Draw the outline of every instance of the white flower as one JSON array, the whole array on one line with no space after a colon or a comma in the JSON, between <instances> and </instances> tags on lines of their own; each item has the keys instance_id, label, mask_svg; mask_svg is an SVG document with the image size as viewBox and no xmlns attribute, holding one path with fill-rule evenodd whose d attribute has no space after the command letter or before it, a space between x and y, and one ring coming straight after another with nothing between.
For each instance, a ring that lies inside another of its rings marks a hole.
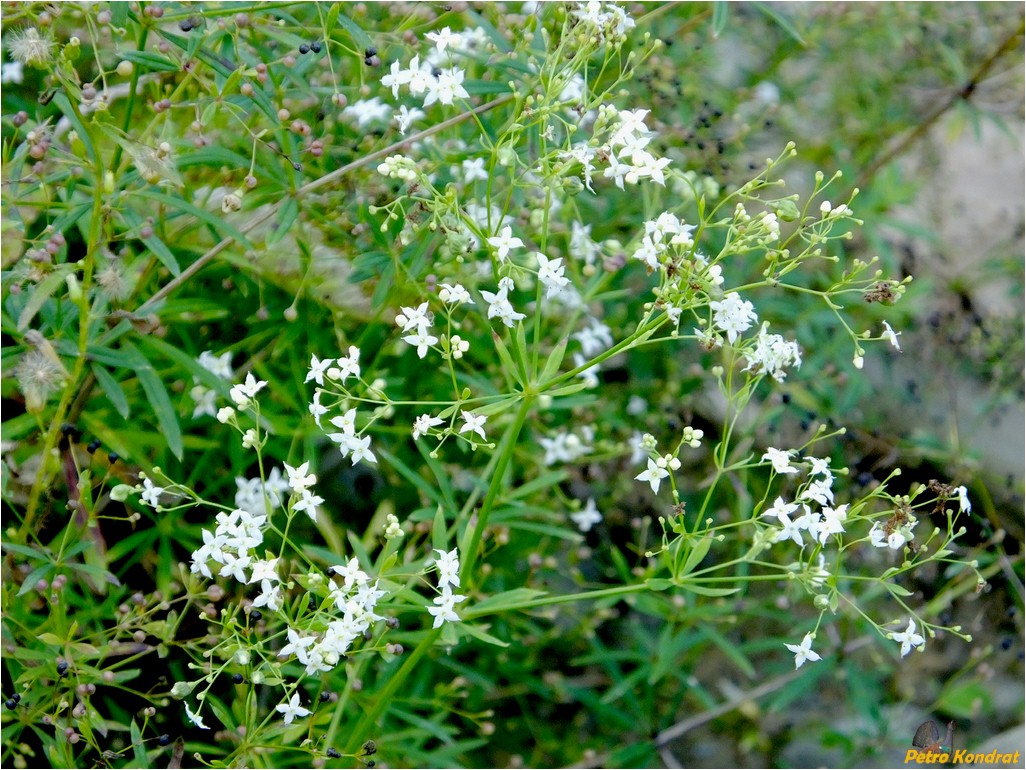
<instances>
[{"instance_id":1,"label":"white flower","mask_svg":"<svg viewBox=\"0 0 1026 770\"><path fill-rule=\"evenodd\" d=\"M462 36L458 33L453 33L447 25L440 32L428 32L425 37L435 43L435 47L439 53L444 53L447 47L451 45L455 48L462 47Z\"/></svg>"},{"instance_id":2,"label":"white flower","mask_svg":"<svg viewBox=\"0 0 1026 770\"><path fill-rule=\"evenodd\" d=\"M469 98L469 94L462 85L464 78L464 72L456 67L441 71L436 78L432 78L428 86L428 93L424 100L424 107L430 106L436 101L446 105L452 105L456 98Z\"/></svg>"},{"instance_id":3,"label":"white flower","mask_svg":"<svg viewBox=\"0 0 1026 770\"><path fill-rule=\"evenodd\" d=\"M795 450L780 450L769 446L761 459L763 461L769 460L776 473L784 475L797 473L798 469L790 465L790 455Z\"/></svg>"},{"instance_id":4,"label":"white flower","mask_svg":"<svg viewBox=\"0 0 1026 770\"><path fill-rule=\"evenodd\" d=\"M512 304L507 298L507 289L500 286L500 291L494 294L487 291L482 291L481 294L489 305L487 316L489 319L497 317L509 328L513 327L515 321L523 320L526 316L522 313L516 312Z\"/></svg>"},{"instance_id":5,"label":"white flower","mask_svg":"<svg viewBox=\"0 0 1026 770\"><path fill-rule=\"evenodd\" d=\"M426 356L429 347L438 343L439 338L430 334L426 328L420 326L414 334L408 335L402 338L407 343L417 348L418 357L422 359Z\"/></svg>"},{"instance_id":6,"label":"white flower","mask_svg":"<svg viewBox=\"0 0 1026 770\"><path fill-rule=\"evenodd\" d=\"M446 621L459 623L460 619L454 608L455 604L463 601L467 598L462 595L457 595L452 593L448 585L446 584L441 595L434 598L433 603L438 606L427 608L429 613L434 617L433 628L438 628Z\"/></svg>"},{"instance_id":7,"label":"white flower","mask_svg":"<svg viewBox=\"0 0 1026 770\"><path fill-rule=\"evenodd\" d=\"M384 75L380 81L383 86L391 88L394 98L398 98L400 86L409 84L411 80L411 73L407 70L401 69L400 64L398 60L394 60L390 66L389 74Z\"/></svg>"},{"instance_id":8,"label":"white flower","mask_svg":"<svg viewBox=\"0 0 1026 770\"><path fill-rule=\"evenodd\" d=\"M824 546L828 537L832 534L839 534L845 532L843 523L847 517L847 511L848 505L844 504L835 508L824 506L822 512L822 520L821 527L819 531L819 542Z\"/></svg>"},{"instance_id":9,"label":"white flower","mask_svg":"<svg viewBox=\"0 0 1026 770\"><path fill-rule=\"evenodd\" d=\"M481 157L470 159L464 160L461 165L464 180L467 184L476 180L487 181L489 177L485 165L485 160Z\"/></svg>"},{"instance_id":10,"label":"white flower","mask_svg":"<svg viewBox=\"0 0 1026 770\"><path fill-rule=\"evenodd\" d=\"M649 482L654 493L658 493L659 488L662 479L669 476L669 471L659 465L649 457L647 469L636 476L634 479Z\"/></svg>"},{"instance_id":11,"label":"white flower","mask_svg":"<svg viewBox=\"0 0 1026 770\"><path fill-rule=\"evenodd\" d=\"M459 430L460 434L470 431L478 434L482 440L486 440L486 435L483 429L483 425L487 420L487 416L483 415L479 415L461 409L461 418L465 421Z\"/></svg>"},{"instance_id":12,"label":"white flower","mask_svg":"<svg viewBox=\"0 0 1026 770\"><path fill-rule=\"evenodd\" d=\"M220 423L225 424L233 418L235 414L235 410L231 407L226 406L221 408L217 411L216 418Z\"/></svg>"},{"instance_id":13,"label":"white flower","mask_svg":"<svg viewBox=\"0 0 1026 770\"><path fill-rule=\"evenodd\" d=\"M158 507L160 496L164 493L164 488L155 486L149 478L143 478L143 485L144 489L141 495L142 502L154 508Z\"/></svg>"},{"instance_id":14,"label":"white flower","mask_svg":"<svg viewBox=\"0 0 1026 770\"><path fill-rule=\"evenodd\" d=\"M401 307L401 311L395 318L395 324L401 328L403 332L407 332L430 328L432 324L432 319L428 311L428 303L425 301L415 308L407 307Z\"/></svg>"},{"instance_id":15,"label":"white flower","mask_svg":"<svg viewBox=\"0 0 1026 770\"><path fill-rule=\"evenodd\" d=\"M413 122L422 119L426 114L420 109L415 107L411 109L404 105L401 105L398 113L394 114L393 119L396 123L401 135L405 135L406 132L413 123Z\"/></svg>"},{"instance_id":16,"label":"white flower","mask_svg":"<svg viewBox=\"0 0 1026 770\"><path fill-rule=\"evenodd\" d=\"M959 486L954 490L957 494L959 498L960 512L972 512L972 506L968 496L967 490L965 486Z\"/></svg>"},{"instance_id":17,"label":"white flower","mask_svg":"<svg viewBox=\"0 0 1026 770\"><path fill-rule=\"evenodd\" d=\"M901 643L901 657L905 657L913 648L922 648L925 643L924 637L916 633L916 627L913 620L909 619L908 626L904 632L892 632L888 634L889 638Z\"/></svg>"},{"instance_id":18,"label":"white flower","mask_svg":"<svg viewBox=\"0 0 1026 770\"><path fill-rule=\"evenodd\" d=\"M800 645L785 644L786 648L795 654L795 669L800 668L807 660L815 662L821 660L821 656L812 649L812 643L813 639L812 635L807 633Z\"/></svg>"},{"instance_id":19,"label":"white flower","mask_svg":"<svg viewBox=\"0 0 1026 770\"><path fill-rule=\"evenodd\" d=\"M293 694L288 703L281 703L276 706L276 710L283 714L285 724L289 724L294 721L297 717L301 718L308 715L312 712L300 705L300 697L298 692Z\"/></svg>"},{"instance_id":20,"label":"white flower","mask_svg":"<svg viewBox=\"0 0 1026 770\"><path fill-rule=\"evenodd\" d=\"M276 612L281 609L282 597L280 585L266 579L261 581L261 592L253 601L253 607L258 608L266 606L271 610Z\"/></svg>"},{"instance_id":21,"label":"white flower","mask_svg":"<svg viewBox=\"0 0 1026 770\"><path fill-rule=\"evenodd\" d=\"M590 530L594 525L602 522L603 516L597 509L594 498L589 498L584 508L581 510L570 514L570 517L583 533Z\"/></svg>"},{"instance_id":22,"label":"white flower","mask_svg":"<svg viewBox=\"0 0 1026 770\"><path fill-rule=\"evenodd\" d=\"M882 334L882 338L888 340L893 346L893 347L899 351L901 350L897 337L902 332L895 332L887 321L883 321L883 323L885 330Z\"/></svg>"},{"instance_id":23,"label":"white flower","mask_svg":"<svg viewBox=\"0 0 1026 770\"><path fill-rule=\"evenodd\" d=\"M284 465L288 478L289 485L293 492L301 493L317 482L315 474L308 474L309 466L309 462L304 462L299 466L294 468L286 463Z\"/></svg>"},{"instance_id":24,"label":"white flower","mask_svg":"<svg viewBox=\"0 0 1026 770\"><path fill-rule=\"evenodd\" d=\"M361 584L365 583L369 580L369 576L360 569L358 558L354 557L345 565L336 565L331 568L335 573L343 578L345 587L349 589L355 584Z\"/></svg>"},{"instance_id":25,"label":"white flower","mask_svg":"<svg viewBox=\"0 0 1026 770\"><path fill-rule=\"evenodd\" d=\"M357 101L344 109L342 114L347 117L355 119L360 128L376 121L386 121L390 116L392 109L377 96L372 99Z\"/></svg>"},{"instance_id":26,"label":"white flower","mask_svg":"<svg viewBox=\"0 0 1026 770\"><path fill-rule=\"evenodd\" d=\"M564 275L565 268L562 264L562 257L550 260L542 253L536 251L535 256L539 266L538 278L546 288L546 297L550 298L560 292L570 281Z\"/></svg>"},{"instance_id":27,"label":"white flower","mask_svg":"<svg viewBox=\"0 0 1026 770\"><path fill-rule=\"evenodd\" d=\"M714 312L713 322L716 327L727 333L728 341L734 344L739 334L747 330L757 318L752 303L741 299L737 292L731 292L721 301L714 301L709 304Z\"/></svg>"},{"instance_id":28,"label":"white flower","mask_svg":"<svg viewBox=\"0 0 1026 770\"><path fill-rule=\"evenodd\" d=\"M453 305L466 304L475 304L468 291L459 283L452 285L443 283L439 292L439 297L442 302Z\"/></svg>"},{"instance_id":29,"label":"white flower","mask_svg":"<svg viewBox=\"0 0 1026 770\"><path fill-rule=\"evenodd\" d=\"M240 409L244 409L248 407L251 401L261 389L267 385L266 381L260 381L256 380L251 372L249 372L244 383L233 385L228 394Z\"/></svg>"},{"instance_id":30,"label":"white flower","mask_svg":"<svg viewBox=\"0 0 1026 770\"><path fill-rule=\"evenodd\" d=\"M512 236L512 228L509 226L505 226L498 235L489 238L488 243L496 248L499 261L503 262L508 256L510 249L524 246L523 241L518 237Z\"/></svg>"},{"instance_id":31,"label":"white flower","mask_svg":"<svg viewBox=\"0 0 1026 770\"><path fill-rule=\"evenodd\" d=\"M22 84L24 77L24 67L22 62L3 62L0 68L0 84L6 85L11 84Z\"/></svg>"},{"instance_id":32,"label":"white flower","mask_svg":"<svg viewBox=\"0 0 1026 770\"><path fill-rule=\"evenodd\" d=\"M259 560L252 563L252 572L249 583L253 583L268 580L277 582L280 581L277 570L279 558L271 558L273 559Z\"/></svg>"},{"instance_id":33,"label":"white flower","mask_svg":"<svg viewBox=\"0 0 1026 770\"><path fill-rule=\"evenodd\" d=\"M317 641L315 636L304 637L292 628L287 628L287 634L289 642L278 652L278 657L285 657L294 654L301 664L305 665L308 660L307 648L314 644Z\"/></svg>"},{"instance_id":34,"label":"white flower","mask_svg":"<svg viewBox=\"0 0 1026 770\"><path fill-rule=\"evenodd\" d=\"M309 489L302 490L300 500L295 503L293 507L295 511L301 511L307 513L311 520L316 521L316 515L318 506L324 503L324 499L318 495L313 494Z\"/></svg>"},{"instance_id":35,"label":"white flower","mask_svg":"<svg viewBox=\"0 0 1026 770\"><path fill-rule=\"evenodd\" d=\"M762 512L761 516L772 516L776 517L779 523L785 526L791 522L790 518L790 514L797 510L798 504L785 503L781 497L777 497L772 508Z\"/></svg>"},{"instance_id":36,"label":"white flower","mask_svg":"<svg viewBox=\"0 0 1026 770\"><path fill-rule=\"evenodd\" d=\"M456 587L460 587L459 571L460 567L457 550L455 548L448 552L445 552L439 549L434 549L438 556L435 561L435 565L438 571L438 581L439 587L443 588L449 585Z\"/></svg>"},{"instance_id":37,"label":"white flower","mask_svg":"<svg viewBox=\"0 0 1026 770\"><path fill-rule=\"evenodd\" d=\"M430 414L423 414L416 418L413 428L413 438L415 440L428 433L431 428L444 423L443 419L431 416Z\"/></svg>"},{"instance_id":38,"label":"white flower","mask_svg":"<svg viewBox=\"0 0 1026 770\"><path fill-rule=\"evenodd\" d=\"M185 707L186 714L190 721L200 729L210 729L203 721L199 714L200 713L193 713L186 702L184 705Z\"/></svg>"},{"instance_id":39,"label":"white flower","mask_svg":"<svg viewBox=\"0 0 1026 770\"><path fill-rule=\"evenodd\" d=\"M329 378L344 384L349 377L352 376L359 379L361 371L359 363L360 351L356 346L350 346L348 350L348 355L337 359L337 366L328 369L326 373Z\"/></svg>"}]
</instances>

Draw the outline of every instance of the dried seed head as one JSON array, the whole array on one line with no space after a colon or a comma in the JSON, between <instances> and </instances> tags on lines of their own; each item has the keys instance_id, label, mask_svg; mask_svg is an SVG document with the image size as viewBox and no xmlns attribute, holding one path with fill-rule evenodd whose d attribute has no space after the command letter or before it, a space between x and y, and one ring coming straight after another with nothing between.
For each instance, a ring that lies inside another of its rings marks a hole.
<instances>
[{"instance_id":1,"label":"dried seed head","mask_svg":"<svg viewBox=\"0 0 1026 770\"><path fill-rule=\"evenodd\" d=\"M53 57L54 41L48 37L41 34L38 29L32 27L11 33L8 45L8 51L13 60L37 68L44 68L51 63Z\"/></svg>"}]
</instances>

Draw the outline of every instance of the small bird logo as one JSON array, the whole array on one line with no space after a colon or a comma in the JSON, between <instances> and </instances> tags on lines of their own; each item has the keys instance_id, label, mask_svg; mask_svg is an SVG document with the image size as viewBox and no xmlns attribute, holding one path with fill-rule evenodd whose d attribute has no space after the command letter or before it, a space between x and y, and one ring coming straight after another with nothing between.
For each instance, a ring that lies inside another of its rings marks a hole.
<instances>
[{"instance_id":1,"label":"small bird logo","mask_svg":"<svg viewBox=\"0 0 1026 770\"><path fill-rule=\"evenodd\" d=\"M953 742L954 721L948 722L946 736L942 742L939 728L935 721L930 720L921 724L917 729L913 738L912 745L928 753L951 753Z\"/></svg>"}]
</instances>

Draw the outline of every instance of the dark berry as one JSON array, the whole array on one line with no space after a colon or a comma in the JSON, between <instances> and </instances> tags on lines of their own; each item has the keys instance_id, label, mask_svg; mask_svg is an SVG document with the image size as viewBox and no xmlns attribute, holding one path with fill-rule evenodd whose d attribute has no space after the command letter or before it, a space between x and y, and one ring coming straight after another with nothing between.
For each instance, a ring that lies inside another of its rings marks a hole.
<instances>
[{"instance_id":1,"label":"dark berry","mask_svg":"<svg viewBox=\"0 0 1026 770\"><path fill-rule=\"evenodd\" d=\"M166 746L170 744L171 740L170 736L167 733L162 735L157 738L159 746Z\"/></svg>"},{"instance_id":2,"label":"dark berry","mask_svg":"<svg viewBox=\"0 0 1026 770\"><path fill-rule=\"evenodd\" d=\"M317 609L318 605L317 597L315 595L311 594L308 599L308 610L313 611Z\"/></svg>"},{"instance_id":3,"label":"dark berry","mask_svg":"<svg viewBox=\"0 0 1026 770\"><path fill-rule=\"evenodd\" d=\"M375 47L366 47L364 54L364 58L367 59L377 55L378 51Z\"/></svg>"},{"instance_id":4,"label":"dark berry","mask_svg":"<svg viewBox=\"0 0 1026 770\"><path fill-rule=\"evenodd\" d=\"M14 710L18 704L14 698L10 698L5 701L6 708L10 710Z\"/></svg>"},{"instance_id":5,"label":"dark berry","mask_svg":"<svg viewBox=\"0 0 1026 770\"><path fill-rule=\"evenodd\" d=\"M242 684L244 680L243 674L239 673L235 673L232 677L232 681L236 684Z\"/></svg>"},{"instance_id":6,"label":"dark berry","mask_svg":"<svg viewBox=\"0 0 1026 770\"><path fill-rule=\"evenodd\" d=\"M341 756L340 752L333 747L329 747L326 753L328 757L333 758L340 758Z\"/></svg>"},{"instance_id":7,"label":"dark berry","mask_svg":"<svg viewBox=\"0 0 1026 770\"><path fill-rule=\"evenodd\" d=\"M116 463L119 459L119 455L115 452L108 453L108 459L111 464Z\"/></svg>"},{"instance_id":8,"label":"dark berry","mask_svg":"<svg viewBox=\"0 0 1026 770\"><path fill-rule=\"evenodd\" d=\"M258 610L251 610L250 616L254 621L258 621L262 619L262 613Z\"/></svg>"},{"instance_id":9,"label":"dark berry","mask_svg":"<svg viewBox=\"0 0 1026 770\"><path fill-rule=\"evenodd\" d=\"M373 768L376 766L376 762L373 760L368 760L365 765L369 768Z\"/></svg>"},{"instance_id":10,"label":"dark berry","mask_svg":"<svg viewBox=\"0 0 1026 770\"><path fill-rule=\"evenodd\" d=\"M62 661L57 664L56 671L59 676L63 676L67 673L69 666L66 661Z\"/></svg>"},{"instance_id":11,"label":"dark berry","mask_svg":"<svg viewBox=\"0 0 1026 770\"><path fill-rule=\"evenodd\" d=\"M299 46L299 53L303 55L307 54L310 50L310 45L304 43Z\"/></svg>"},{"instance_id":12,"label":"dark berry","mask_svg":"<svg viewBox=\"0 0 1026 770\"><path fill-rule=\"evenodd\" d=\"M331 695L330 691L322 691L319 696L319 700L323 703L328 702L330 699Z\"/></svg>"},{"instance_id":13,"label":"dark berry","mask_svg":"<svg viewBox=\"0 0 1026 770\"><path fill-rule=\"evenodd\" d=\"M87 446L87 451L91 454L95 453L101 446L101 442L97 439L93 439Z\"/></svg>"},{"instance_id":14,"label":"dark berry","mask_svg":"<svg viewBox=\"0 0 1026 770\"><path fill-rule=\"evenodd\" d=\"M22 697L20 693L15 693L12 697L11 699L15 701L15 703L20 703Z\"/></svg>"},{"instance_id":15,"label":"dark berry","mask_svg":"<svg viewBox=\"0 0 1026 770\"><path fill-rule=\"evenodd\" d=\"M375 754L377 750L376 743L372 740L367 740L362 746L362 750L364 754L371 755Z\"/></svg>"},{"instance_id":16,"label":"dark berry","mask_svg":"<svg viewBox=\"0 0 1026 770\"><path fill-rule=\"evenodd\" d=\"M310 44L310 50L316 53L320 53L322 49L322 44L317 41Z\"/></svg>"}]
</instances>

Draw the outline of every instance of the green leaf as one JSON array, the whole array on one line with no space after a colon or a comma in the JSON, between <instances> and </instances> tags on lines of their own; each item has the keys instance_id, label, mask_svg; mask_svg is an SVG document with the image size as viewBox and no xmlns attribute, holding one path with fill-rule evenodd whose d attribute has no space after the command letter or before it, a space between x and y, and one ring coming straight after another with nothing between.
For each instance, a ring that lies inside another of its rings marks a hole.
<instances>
[{"instance_id":1,"label":"green leaf","mask_svg":"<svg viewBox=\"0 0 1026 770\"><path fill-rule=\"evenodd\" d=\"M181 460L184 452L181 430L177 413L163 384L153 367L145 356L129 343L123 341L122 350L130 355L137 357L136 373L140 383L155 414L162 434L175 457Z\"/></svg>"},{"instance_id":2,"label":"green leaf","mask_svg":"<svg viewBox=\"0 0 1026 770\"><path fill-rule=\"evenodd\" d=\"M436 510L432 525L432 548L447 551L447 529L445 513L443 507L440 503Z\"/></svg>"},{"instance_id":3,"label":"green leaf","mask_svg":"<svg viewBox=\"0 0 1026 770\"><path fill-rule=\"evenodd\" d=\"M729 588L714 588L686 582L680 585L684 589L696 594L713 597L719 597L731 595L738 592L740 589L739 587Z\"/></svg>"},{"instance_id":4,"label":"green leaf","mask_svg":"<svg viewBox=\"0 0 1026 770\"><path fill-rule=\"evenodd\" d=\"M277 220L274 227L269 230L265 243L269 246L276 244L286 235L296 220L299 214L299 205L297 200L293 197L288 197L278 212Z\"/></svg>"},{"instance_id":5,"label":"green leaf","mask_svg":"<svg viewBox=\"0 0 1026 770\"><path fill-rule=\"evenodd\" d=\"M677 585L672 580L660 578L651 578L646 581L646 586L651 590L659 592L664 591Z\"/></svg>"},{"instance_id":6,"label":"green leaf","mask_svg":"<svg viewBox=\"0 0 1026 770\"><path fill-rule=\"evenodd\" d=\"M569 337L564 337L557 345L550 354L543 368L542 373L539 378L539 382L543 384L549 381L559 370L564 359L567 346L569 341Z\"/></svg>"},{"instance_id":7,"label":"green leaf","mask_svg":"<svg viewBox=\"0 0 1026 770\"><path fill-rule=\"evenodd\" d=\"M111 19L111 24L115 27L124 27L129 19L129 12L128 3L113 3L110 5Z\"/></svg>"},{"instance_id":8,"label":"green leaf","mask_svg":"<svg viewBox=\"0 0 1026 770\"><path fill-rule=\"evenodd\" d=\"M138 767L143 768L150 766L142 740L141 732L134 717L130 725L130 737L135 761Z\"/></svg>"},{"instance_id":9,"label":"green leaf","mask_svg":"<svg viewBox=\"0 0 1026 770\"><path fill-rule=\"evenodd\" d=\"M458 630L462 631L482 641L495 646L502 647L510 647L509 643L501 640L496 637L489 634L479 627L473 624L467 623L462 623L458 626Z\"/></svg>"},{"instance_id":10,"label":"green leaf","mask_svg":"<svg viewBox=\"0 0 1026 770\"><path fill-rule=\"evenodd\" d=\"M97 159L96 150L90 138L91 133L87 131L79 118L78 114L72 106L68 96L62 89L54 96L53 103L57 106L72 125L72 126L85 146L90 159L95 166Z\"/></svg>"},{"instance_id":11,"label":"green leaf","mask_svg":"<svg viewBox=\"0 0 1026 770\"><path fill-rule=\"evenodd\" d=\"M74 271L76 265L70 264L63 264L55 267L54 271L37 284L18 317L17 327L20 332L27 329L32 320L52 294L65 283L66 276Z\"/></svg>"},{"instance_id":12,"label":"green leaf","mask_svg":"<svg viewBox=\"0 0 1026 770\"><path fill-rule=\"evenodd\" d=\"M148 71L159 72L176 72L182 68L177 62L172 60L165 56L156 53L141 51L123 51L120 55L124 59L129 61L143 69Z\"/></svg>"},{"instance_id":13,"label":"green leaf","mask_svg":"<svg viewBox=\"0 0 1026 770\"><path fill-rule=\"evenodd\" d=\"M518 384L522 385L523 381L524 373L520 367L515 365L507 347L498 333L493 330L492 335L496 350L500 358L504 372L511 376L515 377Z\"/></svg>"},{"instance_id":14,"label":"green leaf","mask_svg":"<svg viewBox=\"0 0 1026 770\"><path fill-rule=\"evenodd\" d=\"M465 90L471 95L487 95L511 93L508 83L495 81L475 80L468 80L463 83Z\"/></svg>"},{"instance_id":15,"label":"green leaf","mask_svg":"<svg viewBox=\"0 0 1026 770\"><path fill-rule=\"evenodd\" d=\"M396 456L382 448L376 448L376 453L382 457L408 481L419 489L428 499L437 504L442 504L442 500L437 490L433 487L422 477Z\"/></svg>"},{"instance_id":16,"label":"green leaf","mask_svg":"<svg viewBox=\"0 0 1026 770\"><path fill-rule=\"evenodd\" d=\"M712 544L713 540L712 535L707 533L691 550L687 557L679 577L685 576L694 570L706 556Z\"/></svg>"},{"instance_id":17,"label":"green leaf","mask_svg":"<svg viewBox=\"0 0 1026 770\"><path fill-rule=\"evenodd\" d=\"M912 595L913 592L903 587L889 582L886 586L889 592L895 596L906 597Z\"/></svg>"},{"instance_id":18,"label":"green leaf","mask_svg":"<svg viewBox=\"0 0 1026 770\"><path fill-rule=\"evenodd\" d=\"M804 47L808 46L801 35L788 19L769 3L758 2L753 4L756 8L772 20L789 36L798 43Z\"/></svg>"},{"instance_id":19,"label":"green leaf","mask_svg":"<svg viewBox=\"0 0 1026 770\"><path fill-rule=\"evenodd\" d=\"M544 596L546 592L534 589L520 588L493 595L477 603L466 613L468 617L477 617L489 614L496 614L502 611L519 608L527 605L534 600Z\"/></svg>"},{"instance_id":20,"label":"green leaf","mask_svg":"<svg viewBox=\"0 0 1026 770\"><path fill-rule=\"evenodd\" d=\"M726 27L729 13L729 3L724 0L717 0L713 5L712 32L714 38L719 37Z\"/></svg>"},{"instance_id":21,"label":"green leaf","mask_svg":"<svg viewBox=\"0 0 1026 770\"><path fill-rule=\"evenodd\" d=\"M120 385L107 370L97 363L92 363L91 369L96 379L107 398L115 408L122 418L127 419L130 415L130 406L127 398L123 390Z\"/></svg>"},{"instance_id":22,"label":"green leaf","mask_svg":"<svg viewBox=\"0 0 1026 770\"><path fill-rule=\"evenodd\" d=\"M329 20L332 26L327 31L330 36L333 27L336 23L348 32L360 50L364 50L372 46L372 40L368 34L357 24L351 19L344 14L338 13L333 20L329 14Z\"/></svg>"},{"instance_id":23,"label":"green leaf","mask_svg":"<svg viewBox=\"0 0 1026 770\"><path fill-rule=\"evenodd\" d=\"M21 596L35 589L36 584L39 580L47 577L51 571L55 570L55 565L47 563L40 566L30 572L24 579L16 596Z\"/></svg>"}]
</instances>

